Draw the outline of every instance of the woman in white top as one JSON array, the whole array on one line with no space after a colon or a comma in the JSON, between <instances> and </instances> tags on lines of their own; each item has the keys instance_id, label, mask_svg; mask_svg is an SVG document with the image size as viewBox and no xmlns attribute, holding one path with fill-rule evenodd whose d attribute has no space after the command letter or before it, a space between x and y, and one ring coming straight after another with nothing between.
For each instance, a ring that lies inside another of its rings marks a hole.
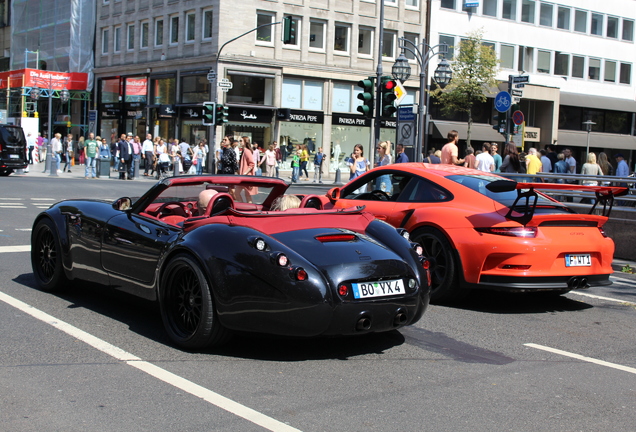
<instances>
[{"instance_id":1,"label":"woman in white top","mask_svg":"<svg viewBox=\"0 0 636 432\"><path fill-rule=\"evenodd\" d=\"M377 148L378 154L378 166L384 166L388 165L392 163L391 146L391 141L384 141L379 143ZM376 184L375 189L384 192L389 195L392 194L392 187L391 176L387 174L379 176L376 180Z\"/></svg>"}]
</instances>

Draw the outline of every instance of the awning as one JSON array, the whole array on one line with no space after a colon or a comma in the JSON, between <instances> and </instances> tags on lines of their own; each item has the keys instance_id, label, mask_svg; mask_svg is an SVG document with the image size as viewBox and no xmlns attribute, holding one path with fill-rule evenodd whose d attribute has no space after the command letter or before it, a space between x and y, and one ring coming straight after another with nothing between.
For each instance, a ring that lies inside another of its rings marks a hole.
<instances>
[{"instance_id":1,"label":"awning","mask_svg":"<svg viewBox=\"0 0 636 432\"><path fill-rule=\"evenodd\" d=\"M458 130L460 140L466 140L468 127L467 123L451 122L432 121L433 128L432 132L433 138L439 138L446 139L448 133L452 130ZM493 129L491 125L488 125L473 123L471 129L471 140L490 142L503 142L503 136Z\"/></svg>"},{"instance_id":2,"label":"awning","mask_svg":"<svg viewBox=\"0 0 636 432\"><path fill-rule=\"evenodd\" d=\"M608 134L606 133L590 132L590 147L606 148L611 149L615 149L636 150L636 137L629 135ZM567 131L559 130L557 142L559 146L564 146L587 147L587 132L583 131Z\"/></svg>"},{"instance_id":3,"label":"awning","mask_svg":"<svg viewBox=\"0 0 636 432\"><path fill-rule=\"evenodd\" d=\"M576 94L561 92L560 95L560 105L610 110L628 112L636 112L636 102L632 99L622 99L606 97L581 94Z\"/></svg>"},{"instance_id":4,"label":"awning","mask_svg":"<svg viewBox=\"0 0 636 432\"><path fill-rule=\"evenodd\" d=\"M271 127L271 124L267 123L259 123L245 122L241 122L237 121L233 122L229 121L231 122L226 123L226 126L238 126L247 127L264 128Z\"/></svg>"}]
</instances>

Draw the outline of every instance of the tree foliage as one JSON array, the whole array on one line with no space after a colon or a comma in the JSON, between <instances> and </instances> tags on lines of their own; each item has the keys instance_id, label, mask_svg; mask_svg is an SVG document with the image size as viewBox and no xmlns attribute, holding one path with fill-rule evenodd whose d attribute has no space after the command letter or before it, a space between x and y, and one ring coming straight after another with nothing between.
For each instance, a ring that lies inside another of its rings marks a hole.
<instances>
[{"instance_id":1,"label":"tree foliage","mask_svg":"<svg viewBox=\"0 0 636 432\"><path fill-rule=\"evenodd\" d=\"M430 92L440 102L442 111L446 115L451 115L455 112L466 112L468 116L467 145L470 146L470 138L472 122L472 112L473 104L477 102L485 102L490 88L496 87L497 83L495 77L498 70L499 61L492 47L483 44L483 29L479 29L468 34L467 39L462 39L456 52L456 56L451 65L453 76L451 81L444 89L438 88Z\"/></svg>"}]
</instances>

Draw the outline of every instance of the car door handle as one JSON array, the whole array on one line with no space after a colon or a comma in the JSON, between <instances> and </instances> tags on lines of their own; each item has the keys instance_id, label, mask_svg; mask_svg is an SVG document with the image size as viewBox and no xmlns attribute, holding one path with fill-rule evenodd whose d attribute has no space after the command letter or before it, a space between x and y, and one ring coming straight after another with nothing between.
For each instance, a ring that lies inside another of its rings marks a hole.
<instances>
[{"instance_id":1,"label":"car door handle","mask_svg":"<svg viewBox=\"0 0 636 432\"><path fill-rule=\"evenodd\" d=\"M113 238L119 243L128 245L132 245L133 243L132 241L116 236Z\"/></svg>"},{"instance_id":2,"label":"car door handle","mask_svg":"<svg viewBox=\"0 0 636 432\"><path fill-rule=\"evenodd\" d=\"M169 235L169 231L167 229L161 228L156 228L156 232L159 237L163 236L164 235Z\"/></svg>"}]
</instances>

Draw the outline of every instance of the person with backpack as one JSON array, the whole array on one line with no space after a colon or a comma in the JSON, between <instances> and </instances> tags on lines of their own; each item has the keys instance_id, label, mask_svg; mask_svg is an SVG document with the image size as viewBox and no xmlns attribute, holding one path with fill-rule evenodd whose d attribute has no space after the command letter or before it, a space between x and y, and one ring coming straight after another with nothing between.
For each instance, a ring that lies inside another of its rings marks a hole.
<instances>
[{"instance_id":1,"label":"person with backpack","mask_svg":"<svg viewBox=\"0 0 636 432\"><path fill-rule=\"evenodd\" d=\"M319 147L314 157L314 170L315 170L313 182L316 183L317 179L319 183L323 183L322 178L322 164L324 160L324 155L322 147Z\"/></svg>"}]
</instances>

